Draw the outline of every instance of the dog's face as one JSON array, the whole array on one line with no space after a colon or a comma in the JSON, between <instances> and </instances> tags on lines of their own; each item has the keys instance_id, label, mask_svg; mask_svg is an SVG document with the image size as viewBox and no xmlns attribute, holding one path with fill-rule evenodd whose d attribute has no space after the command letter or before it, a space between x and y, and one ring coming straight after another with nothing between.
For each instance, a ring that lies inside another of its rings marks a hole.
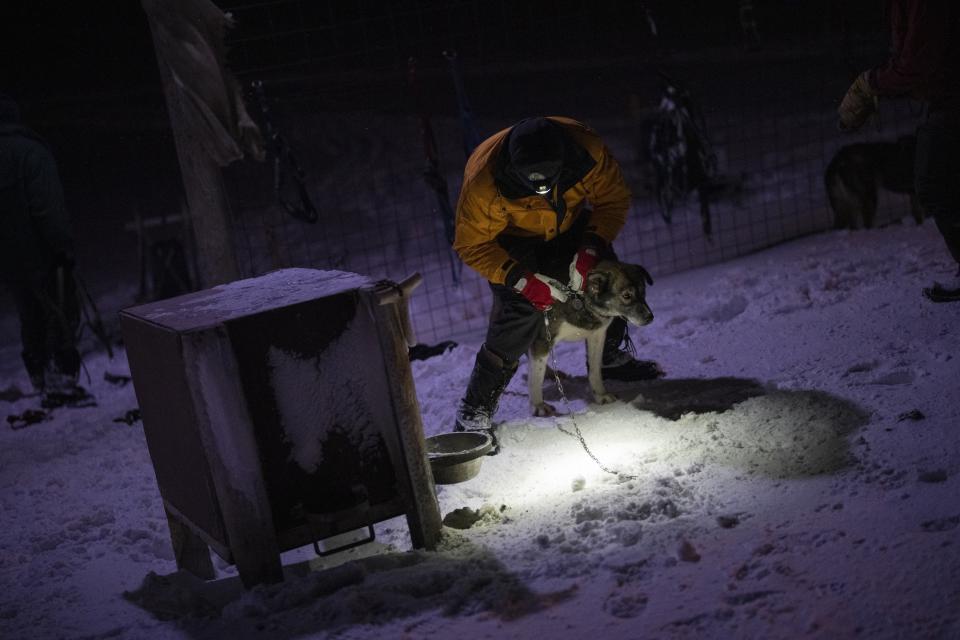
<instances>
[{"instance_id":1,"label":"dog's face","mask_svg":"<svg viewBox=\"0 0 960 640\"><path fill-rule=\"evenodd\" d=\"M636 326L648 325L653 319L653 314L645 300L645 289L648 284L653 284L652 278L642 266L610 261L601 261L587 275L584 293L588 308L598 315L607 317L620 316Z\"/></svg>"}]
</instances>

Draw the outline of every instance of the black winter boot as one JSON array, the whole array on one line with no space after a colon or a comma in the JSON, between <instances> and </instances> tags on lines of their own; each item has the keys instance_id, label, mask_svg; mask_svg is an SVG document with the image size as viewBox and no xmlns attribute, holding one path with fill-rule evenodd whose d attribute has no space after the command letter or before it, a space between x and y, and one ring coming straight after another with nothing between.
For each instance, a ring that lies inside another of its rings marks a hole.
<instances>
[{"instance_id":1,"label":"black winter boot","mask_svg":"<svg viewBox=\"0 0 960 640\"><path fill-rule=\"evenodd\" d=\"M494 440L494 454L499 449L493 430L492 418L498 407L500 396L517 369L518 362L507 362L487 349L484 344L477 355L475 365L471 375L465 395L458 406L454 431L486 431Z\"/></svg>"},{"instance_id":2,"label":"black winter boot","mask_svg":"<svg viewBox=\"0 0 960 640\"><path fill-rule=\"evenodd\" d=\"M626 321L619 317L614 319L607 331L603 352L601 376L605 380L633 381L654 379L662 377L665 373L656 361L643 361L635 358L635 349L627 331Z\"/></svg>"},{"instance_id":3,"label":"black winter boot","mask_svg":"<svg viewBox=\"0 0 960 640\"><path fill-rule=\"evenodd\" d=\"M21 355L32 385L35 391L42 393L45 389L45 382L46 360L44 356L37 354L33 352L23 351Z\"/></svg>"},{"instance_id":4,"label":"black winter boot","mask_svg":"<svg viewBox=\"0 0 960 640\"><path fill-rule=\"evenodd\" d=\"M955 302L960 301L960 267L959 265L956 275L951 279L944 283L936 282L932 286L921 290L924 296L934 302Z\"/></svg>"}]
</instances>

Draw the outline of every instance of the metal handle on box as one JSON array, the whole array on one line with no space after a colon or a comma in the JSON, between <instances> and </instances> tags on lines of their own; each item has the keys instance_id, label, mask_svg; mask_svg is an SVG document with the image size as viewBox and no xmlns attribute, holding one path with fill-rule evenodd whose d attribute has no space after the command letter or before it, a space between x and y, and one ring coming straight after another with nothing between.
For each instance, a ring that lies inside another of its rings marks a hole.
<instances>
[{"instance_id":1,"label":"metal handle on box","mask_svg":"<svg viewBox=\"0 0 960 640\"><path fill-rule=\"evenodd\" d=\"M317 556L324 557L360 546L366 544L375 540L375 533L372 525L368 525L366 528L368 533L366 538L359 540L328 550L321 550L319 544L321 541L314 541L313 544L314 549Z\"/></svg>"}]
</instances>

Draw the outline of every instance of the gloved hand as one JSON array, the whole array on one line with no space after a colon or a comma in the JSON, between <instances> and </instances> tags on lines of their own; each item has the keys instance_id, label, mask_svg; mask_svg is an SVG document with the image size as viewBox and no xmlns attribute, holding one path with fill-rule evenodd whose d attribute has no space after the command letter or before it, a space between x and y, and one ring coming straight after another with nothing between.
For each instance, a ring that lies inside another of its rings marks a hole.
<instances>
[{"instance_id":1,"label":"gloved hand","mask_svg":"<svg viewBox=\"0 0 960 640\"><path fill-rule=\"evenodd\" d=\"M589 247L582 247L576 253L569 267L569 277L570 287L577 292L582 292L587 274L599 261L599 257L596 249Z\"/></svg>"},{"instance_id":2,"label":"gloved hand","mask_svg":"<svg viewBox=\"0 0 960 640\"><path fill-rule=\"evenodd\" d=\"M838 125L841 131L854 131L860 128L877 108L877 95L870 87L867 76L869 72L862 72L856 79L846 93L838 109L839 120Z\"/></svg>"},{"instance_id":3,"label":"gloved hand","mask_svg":"<svg viewBox=\"0 0 960 640\"><path fill-rule=\"evenodd\" d=\"M537 310L543 311L549 308L556 301L564 302L567 298L563 284L554 279L539 273L535 273L527 271L517 282L513 288L523 295Z\"/></svg>"}]
</instances>

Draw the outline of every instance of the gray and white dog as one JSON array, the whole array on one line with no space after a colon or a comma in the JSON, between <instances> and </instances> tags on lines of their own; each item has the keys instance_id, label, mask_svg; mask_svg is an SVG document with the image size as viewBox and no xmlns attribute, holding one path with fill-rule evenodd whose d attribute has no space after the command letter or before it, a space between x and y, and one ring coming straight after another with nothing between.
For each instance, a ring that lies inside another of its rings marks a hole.
<instances>
[{"instance_id":1,"label":"gray and white dog","mask_svg":"<svg viewBox=\"0 0 960 640\"><path fill-rule=\"evenodd\" d=\"M653 284L652 276L641 266L603 259L587 275L583 293L579 295L568 295L566 301L558 301L545 312L545 329L532 344L528 354L528 389L530 405L534 416L553 416L557 409L543 400L542 390L548 355L556 342L585 340L587 349L588 379L596 404L607 404L616 401L616 397L606 391L601 375L602 355L606 332L613 319L619 316L635 326L643 326L652 322L654 316L645 300L646 285Z\"/></svg>"}]
</instances>

